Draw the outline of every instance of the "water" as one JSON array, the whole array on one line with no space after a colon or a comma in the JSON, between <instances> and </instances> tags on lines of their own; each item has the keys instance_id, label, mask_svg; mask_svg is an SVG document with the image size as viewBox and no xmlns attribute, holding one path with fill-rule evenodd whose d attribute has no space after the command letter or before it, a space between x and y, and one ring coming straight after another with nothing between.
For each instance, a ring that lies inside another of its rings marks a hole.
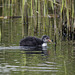
<instances>
[{"instance_id":1,"label":"water","mask_svg":"<svg viewBox=\"0 0 75 75\"><path fill-rule=\"evenodd\" d=\"M48 48L45 50L37 49L37 52L35 48L34 49L32 48L26 47L26 49L25 50L20 48L19 43L20 39L22 39L21 31L21 27L20 25L22 24L19 24L19 28L16 30L17 29L13 29L16 28L18 24L16 26L16 24L13 26L14 28L10 28L12 29L10 33L10 29L4 30L2 28L3 32L1 33L0 48L0 75L74 75L75 73L75 49L74 45L75 46L74 42L70 41L58 41L57 39L57 43L54 43L54 40L53 43L49 44L48 43ZM40 38L41 35L39 34L38 36L36 35L38 37ZM28 51L26 50L29 49ZM9 25L8 23L7 25Z\"/></svg>"},{"instance_id":2,"label":"water","mask_svg":"<svg viewBox=\"0 0 75 75\"><path fill-rule=\"evenodd\" d=\"M70 74L74 75L75 71L74 72L75 66L74 68L75 63L74 58L75 58L74 55L74 48L72 52L72 45L67 44L63 42L61 49L60 50L60 46L57 46L56 48L56 52L53 44L49 44L49 48L48 46L47 50L43 50L39 49L35 50L35 48L31 47L31 49L26 47L25 49L20 47L21 46L16 46L4 47L0 47L0 74L3 75L25 75L23 74L27 75L31 75L35 74L40 75L38 74L43 75L43 74L46 75L50 75L48 74L53 75L70 75ZM30 50L27 50L28 49Z\"/></svg>"},{"instance_id":3,"label":"water","mask_svg":"<svg viewBox=\"0 0 75 75\"><path fill-rule=\"evenodd\" d=\"M0 69L0 74L7 75L5 74L10 74L8 75L13 74L11 75L16 74L20 74L18 75L22 74L20 75L24 74L28 75L29 74L33 75L31 74L38 74L42 73L43 75L43 73L47 74L49 72L54 74L54 73L58 72L59 67L60 69L60 64L59 66L56 62L52 61L49 61L49 57L48 56L50 55L44 55L44 53L40 53L40 51L36 54L37 53L32 54L28 54L24 51L18 50L20 49L14 50L16 49L12 50L14 49L7 50L9 49L0 51L0 62L1 60L0 64L1 62L0 66L1 70Z\"/></svg>"}]
</instances>

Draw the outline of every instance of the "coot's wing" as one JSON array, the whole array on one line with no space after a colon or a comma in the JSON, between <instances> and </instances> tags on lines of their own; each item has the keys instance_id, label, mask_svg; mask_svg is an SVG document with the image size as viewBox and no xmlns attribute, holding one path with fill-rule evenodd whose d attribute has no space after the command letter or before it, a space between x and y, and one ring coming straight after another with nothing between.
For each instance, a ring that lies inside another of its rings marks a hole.
<instances>
[{"instance_id":1,"label":"coot's wing","mask_svg":"<svg viewBox=\"0 0 75 75\"><path fill-rule=\"evenodd\" d=\"M41 45L43 43L42 40L34 37L27 37L23 39L20 41L20 46L32 46Z\"/></svg>"},{"instance_id":2,"label":"coot's wing","mask_svg":"<svg viewBox=\"0 0 75 75\"><path fill-rule=\"evenodd\" d=\"M30 46L34 45L33 41L34 43L33 37L27 37L23 39L20 41L20 46Z\"/></svg>"}]
</instances>

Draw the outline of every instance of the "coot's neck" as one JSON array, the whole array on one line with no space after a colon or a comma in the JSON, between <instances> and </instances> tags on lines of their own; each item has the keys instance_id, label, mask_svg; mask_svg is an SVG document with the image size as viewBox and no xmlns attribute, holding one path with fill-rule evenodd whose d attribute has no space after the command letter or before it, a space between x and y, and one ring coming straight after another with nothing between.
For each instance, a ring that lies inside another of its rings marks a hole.
<instances>
[{"instance_id":1,"label":"coot's neck","mask_svg":"<svg viewBox=\"0 0 75 75\"><path fill-rule=\"evenodd\" d=\"M42 46L47 46L47 43L43 43Z\"/></svg>"}]
</instances>

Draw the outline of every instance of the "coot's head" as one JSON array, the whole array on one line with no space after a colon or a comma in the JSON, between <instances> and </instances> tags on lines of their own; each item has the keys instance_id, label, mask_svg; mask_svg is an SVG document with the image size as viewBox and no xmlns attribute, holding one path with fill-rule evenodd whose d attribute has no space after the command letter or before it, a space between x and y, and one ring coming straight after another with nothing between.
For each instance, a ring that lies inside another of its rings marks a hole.
<instances>
[{"instance_id":1,"label":"coot's head","mask_svg":"<svg viewBox=\"0 0 75 75\"><path fill-rule=\"evenodd\" d=\"M41 37L43 38L42 39L44 43L51 42L52 42L49 38L49 36L45 35Z\"/></svg>"}]
</instances>

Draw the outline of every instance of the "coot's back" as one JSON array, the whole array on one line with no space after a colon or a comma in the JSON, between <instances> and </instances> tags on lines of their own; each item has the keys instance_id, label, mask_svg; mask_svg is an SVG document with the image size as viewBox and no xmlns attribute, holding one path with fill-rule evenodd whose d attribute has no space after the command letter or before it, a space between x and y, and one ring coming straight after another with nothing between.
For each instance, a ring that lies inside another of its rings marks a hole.
<instances>
[{"instance_id":1,"label":"coot's back","mask_svg":"<svg viewBox=\"0 0 75 75\"><path fill-rule=\"evenodd\" d=\"M43 41L41 39L34 37L29 37L31 36L27 37L21 40L20 42L20 46L35 46L42 45Z\"/></svg>"}]
</instances>

